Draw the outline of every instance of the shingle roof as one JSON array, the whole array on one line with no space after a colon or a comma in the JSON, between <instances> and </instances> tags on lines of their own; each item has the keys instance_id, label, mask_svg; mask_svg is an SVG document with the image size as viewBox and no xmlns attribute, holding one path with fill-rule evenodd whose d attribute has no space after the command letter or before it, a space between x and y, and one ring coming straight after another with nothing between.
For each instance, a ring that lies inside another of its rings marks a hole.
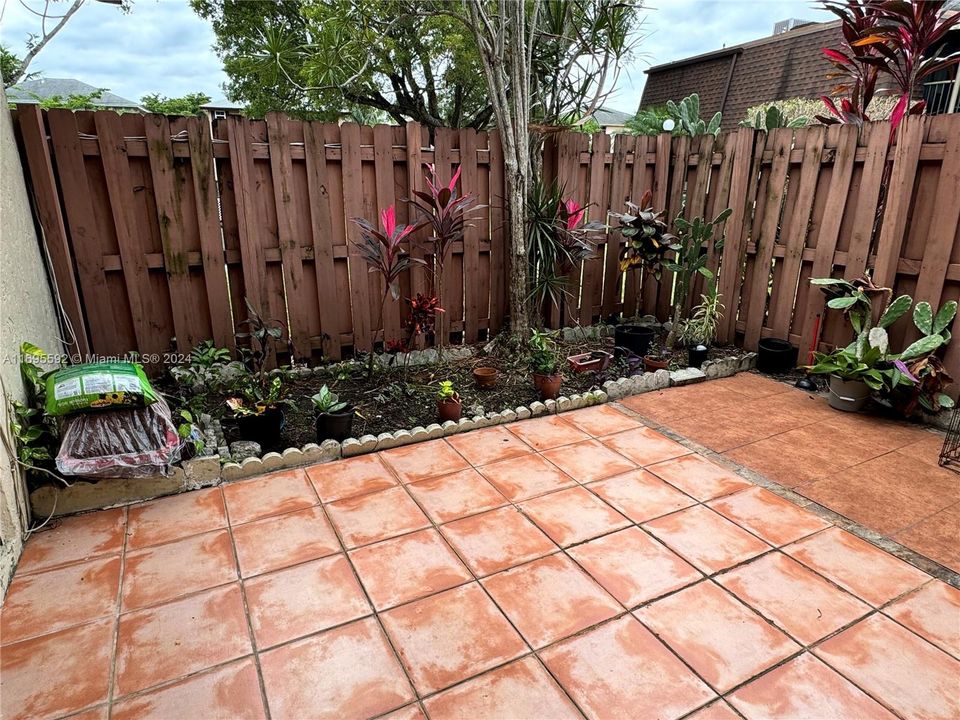
<instances>
[{"instance_id":1,"label":"shingle roof","mask_svg":"<svg viewBox=\"0 0 960 720\"><path fill-rule=\"evenodd\" d=\"M601 127L616 126L623 126L632 116L631 114L606 108L599 108L593 113L593 117Z\"/></svg>"},{"instance_id":2,"label":"shingle roof","mask_svg":"<svg viewBox=\"0 0 960 720\"><path fill-rule=\"evenodd\" d=\"M12 104L36 104L40 100L56 96L65 98L74 95L87 95L98 91L97 87L75 79L65 78L39 78L20 83L11 87L6 90L8 101ZM138 108L140 104L105 90L99 98L92 101L94 105L113 108Z\"/></svg>"}]
</instances>

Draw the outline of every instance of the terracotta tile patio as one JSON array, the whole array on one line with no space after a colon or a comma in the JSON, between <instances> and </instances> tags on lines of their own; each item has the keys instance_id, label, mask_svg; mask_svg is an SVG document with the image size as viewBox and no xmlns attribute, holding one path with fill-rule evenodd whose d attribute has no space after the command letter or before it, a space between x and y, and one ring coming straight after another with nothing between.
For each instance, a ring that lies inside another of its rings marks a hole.
<instances>
[{"instance_id":1,"label":"terracotta tile patio","mask_svg":"<svg viewBox=\"0 0 960 720\"><path fill-rule=\"evenodd\" d=\"M647 427L629 411L610 405L510 425L145 503L66 519L30 539L0 614L0 713L5 718L314 718L698 718L957 718L960 714L960 591ZM625 404L676 423L714 406L709 426L689 421L697 442L735 437L713 429L719 412L738 413L750 431L829 421L814 401L761 378L739 377L662 395L660 405L640 397ZM912 482L944 489L926 474L925 438L897 427L897 441L878 431L872 445L895 464L911 458L925 469ZM771 423L742 409L753 402L781 420ZM868 463L875 458L852 451L841 462Z\"/></svg>"}]
</instances>

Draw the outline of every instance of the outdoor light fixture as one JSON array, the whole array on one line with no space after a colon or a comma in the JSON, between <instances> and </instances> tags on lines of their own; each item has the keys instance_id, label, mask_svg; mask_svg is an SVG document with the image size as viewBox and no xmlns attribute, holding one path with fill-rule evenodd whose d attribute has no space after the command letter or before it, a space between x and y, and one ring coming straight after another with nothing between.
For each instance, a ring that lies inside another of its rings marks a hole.
<instances>
[{"instance_id":1,"label":"outdoor light fixture","mask_svg":"<svg viewBox=\"0 0 960 720\"><path fill-rule=\"evenodd\" d=\"M671 132L675 127L675 122L672 118L668 118L663 121L662 127L664 131Z\"/></svg>"}]
</instances>

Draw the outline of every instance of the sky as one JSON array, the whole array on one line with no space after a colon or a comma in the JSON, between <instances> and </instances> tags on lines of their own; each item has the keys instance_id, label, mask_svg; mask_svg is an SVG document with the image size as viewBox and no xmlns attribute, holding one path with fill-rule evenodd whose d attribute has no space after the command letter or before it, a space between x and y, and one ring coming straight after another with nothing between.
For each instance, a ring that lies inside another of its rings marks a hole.
<instances>
[{"instance_id":1,"label":"sky","mask_svg":"<svg viewBox=\"0 0 960 720\"><path fill-rule=\"evenodd\" d=\"M217 56L211 48L215 38L209 24L194 13L186 0L133 0L132 10L126 15L116 7L88 0L31 65L30 71L42 71L43 76L78 79L135 101L150 92L172 97L200 91L216 99L223 97L222 85L227 79ZM776 21L793 17L823 21L832 17L809 0L647 0L646 17L641 31L645 36L636 59L624 68L607 107L632 113L638 108L647 67L770 35ZM27 34L38 31L39 21L23 5L36 10L43 8L43 0L3 0L3 14L0 20L0 41L18 55L24 55Z\"/></svg>"}]
</instances>

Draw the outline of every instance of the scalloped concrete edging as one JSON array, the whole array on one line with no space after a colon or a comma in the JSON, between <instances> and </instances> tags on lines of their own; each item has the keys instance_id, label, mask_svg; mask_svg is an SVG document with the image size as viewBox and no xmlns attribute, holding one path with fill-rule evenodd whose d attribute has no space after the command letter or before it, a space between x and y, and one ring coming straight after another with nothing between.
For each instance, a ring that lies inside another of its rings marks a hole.
<instances>
[{"instance_id":1,"label":"scalloped concrete edging","mask_svg":"<svg viewBox=\"0 0 960 720\"><path fill-rule=\"evenodd\" d=\"M668 387L730 376L755 368L756 353L746 354L705 362L700 370L689 368L674 371L660 370L604 382L603 388L519 407L462 419L458 422L433 423L429 425L346 439L342 443L327 439L320 444L310 443L300 448L290 447L280 453L269 452L262 456L221 464L219 455L204 456L185 461L168 476L136 479L103 479L93 482L78 480L71 487L58 489L46 485L30 493L31 508L36 517L58 516L130 504L158 497L244 479L273 471L323 463L525 419L570 411Z\"/></svg>"}]
</instances>

